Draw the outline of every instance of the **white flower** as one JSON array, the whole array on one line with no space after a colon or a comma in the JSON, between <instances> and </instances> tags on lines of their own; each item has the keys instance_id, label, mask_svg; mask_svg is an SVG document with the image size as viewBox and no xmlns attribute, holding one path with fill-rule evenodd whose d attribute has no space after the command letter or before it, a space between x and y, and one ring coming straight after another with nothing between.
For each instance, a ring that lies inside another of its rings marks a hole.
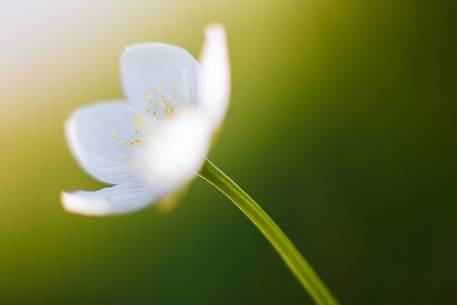
<instances>
[{"instance_id":1,"label":"white flower","mask_svg":"<svg viewBox=\"0 0 457 305\"><path fill-rule=\"evenodd\" d=\"M230 69L224 28L220 25L211 25L206 28L205 39L200 64L184 49L171 45L156 43L135 45L126 49L120 59L123 86L127 101L104 101L77 109L65 123L65 131L68 144L72 153L82 168L97 180L113 185L97 191L62 192L62 201L64 208L71 212L89 215L105 215L123 213L137 210L162 197L177 190L194 178L200 169L209 151L213 134L220 125L226 112L230 89Z\"/></svg>"}]
</instances>

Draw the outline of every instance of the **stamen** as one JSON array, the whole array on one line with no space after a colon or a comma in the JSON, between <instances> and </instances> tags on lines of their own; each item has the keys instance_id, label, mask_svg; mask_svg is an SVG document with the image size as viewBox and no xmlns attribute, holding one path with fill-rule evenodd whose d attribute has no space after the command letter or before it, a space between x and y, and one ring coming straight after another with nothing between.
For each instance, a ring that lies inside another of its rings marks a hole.
<instances>
[{"instance_id":1,"label":"stamen","mask_svg":"<svg viewBox=\"0 0 457 305\"><path fill-rule=\"evenodd\" d=\"M161 97L163 103L164 111L166 117L171 118L174 116L174 110L173 108L166 97L163 94Z\"/></svg>"},{"instance_id":2,"label":"stamen","mask_svg":"<svg viewBox=\"0 0 457 305\"><path fill-rule=\"evenodd\" d=\"M153 111L152 110L148 108L146 111L152 115L154 117L156 117L157 116L157 112Z\"/></svg>"},{"instance_id":3,"label":"stamen","mask_svg":"<svg viewBox=\"0 0 457 305\"><path fill-rule=\"evenodd\" d=\"M171 87L172 96L168 97L164 95L162 88L158 83L154 83L152 86L154 90L154 94L146 92L144 95L144 99L148 101L152 108L148 108L145 110L155 118L159 113L163 114L167 118L171 118L175 116L175 112L173 107L170 101L170 98L173 99L173 96L176 96L177 89L176 84L172 84ZM157 98L158 98L160 102L157 102Z\"/></svg>"},{"instance_id":4,"label":"stamen","mask_svg":"<svg viewBox=\"0 0 457 305\"><path fill-rule=\"evenodd\" d=\"M117 142L121 142L120 141L119 137L117 137L116 132L116 130L112 129L112 139Z\"/></svg>"},{"instance_id":5,"label":"stamen","mask_svg":"<svg viewBox=\"0 0 457 305\"><path fill-rule=\"evenodd\" d=\"M116 134L116 130L113 129L112 132L112 139L116 142L121 143L122 145L127 147L132 146L141 146L143 145L143 141L142 136L144 139L144 135L142 130L136 129L135 128L134 133L140 136L140 138L136 138L130 141L125 140L121 140Z\"/></svg>"}]
</instances>

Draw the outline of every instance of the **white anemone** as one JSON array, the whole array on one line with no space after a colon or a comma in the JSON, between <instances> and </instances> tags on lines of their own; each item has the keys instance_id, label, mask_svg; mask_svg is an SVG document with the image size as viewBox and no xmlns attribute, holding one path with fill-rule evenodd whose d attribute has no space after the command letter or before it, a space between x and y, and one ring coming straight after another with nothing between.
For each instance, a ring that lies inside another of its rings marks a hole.
<instances>
[{"instance_id":1,"label":"white anemone","mask_svg":"<svg viewBox=\"0 0 457 305\"><path fill-rule=\"evenodd\" d=\"M77 109L68 119L65 124L66 139L72 153L82 168L97 180L113 185L97 191L62 192L62 203L66 210L76 213L90 215L104 215L124 213L137 210L162 197L177 190L194 178L201 168L208 153L213 135L223 120L227 107L230 89L230 71L225 31L221 25L209 25L205 32L205 40L199 64L189 52L179 47L160 43L139 44L126 48L120 59L122 79L126 100L114 101L103 101Z\"/></svg>"}]
</instances>

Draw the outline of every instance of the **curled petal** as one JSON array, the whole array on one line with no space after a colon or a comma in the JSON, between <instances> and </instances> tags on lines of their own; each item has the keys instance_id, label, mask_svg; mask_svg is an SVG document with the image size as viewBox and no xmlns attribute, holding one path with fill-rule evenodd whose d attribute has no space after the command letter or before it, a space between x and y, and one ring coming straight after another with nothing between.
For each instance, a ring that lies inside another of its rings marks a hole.
<instances>
[{"instance_id":1,"label":"curled petal","mask_svg":"<svg viewBox=\"0 0 457 305\"><path fill-rule=\"evenodd\" d=\"M199 89L201 105L214 128L218 128L224 118L227 108L230 95L230 64L228 52L227 41L225 31L223 26L219 24L211 24L205 30L205 40L200 60L201 68L201 72L199 80Z\"/></svg>"}]
</instances>

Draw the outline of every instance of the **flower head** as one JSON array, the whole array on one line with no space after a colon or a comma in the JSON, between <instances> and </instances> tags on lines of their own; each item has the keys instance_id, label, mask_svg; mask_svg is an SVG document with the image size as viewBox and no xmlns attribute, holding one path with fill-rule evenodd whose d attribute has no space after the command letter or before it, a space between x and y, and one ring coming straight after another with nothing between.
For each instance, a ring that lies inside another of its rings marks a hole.
<instances>
[{"instance_id":1,"label":"flower head","mask_svg":"<svg viewBox=\"0 0 457 305\"><path fill-rule=\"evenodd\" d=\"M97 191L62 192L62 203L66 210L76 213L90 215L103 215L124 213L139 209L160 198L180 188L194 178L200 169L209 151L213 134L221 124L227 108L230 89L230 71L225 33L223 26L214 24L207 27L205 33L205 40L200 63L195 60L190 53L180 47L159 43L140 44L129 47L123 53L120 60L122 80L126 100L100 102L77 109L65 122L65 133L70 150L82 168L97 180L113 185Z\"/></svg>"}]
</instances>

